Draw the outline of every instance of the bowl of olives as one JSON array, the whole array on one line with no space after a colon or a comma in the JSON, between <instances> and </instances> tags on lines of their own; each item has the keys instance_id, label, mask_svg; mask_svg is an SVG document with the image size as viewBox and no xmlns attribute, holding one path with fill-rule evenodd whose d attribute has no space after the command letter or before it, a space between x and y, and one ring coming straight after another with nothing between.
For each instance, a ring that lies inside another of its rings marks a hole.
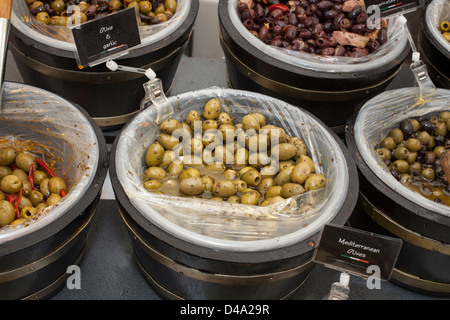
<instances>
[{"instance_id":1,"label":"bowl of olives","mask_svg":"<svg viewBox=\"0 0 450 320\"><path fill-rule=\"evenodd\" d=\"M33 297L42 298L60 288L57 279L65 275L67 267L79 259L88 233L90 222L96 206L107 170L107 156L105 140L99 128L83 109L62 98L47 91L23 84L4 82L0 118L0 234L0 298L5 299L19 299ZM33 268L37 260L42 261L42 268ZM15 272L24 269L28 272ZM46 286L48 290L41 292ZM47 269L53 270L50 274Z\"/></svg>"}]
</instances>

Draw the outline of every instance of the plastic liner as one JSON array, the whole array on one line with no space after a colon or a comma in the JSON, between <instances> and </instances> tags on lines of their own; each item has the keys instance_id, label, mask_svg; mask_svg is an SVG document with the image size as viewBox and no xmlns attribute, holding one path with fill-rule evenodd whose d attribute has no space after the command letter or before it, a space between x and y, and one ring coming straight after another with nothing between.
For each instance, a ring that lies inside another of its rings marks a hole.
<instances>
[{"instance_id":1,"label":"plastic liner","mask_svg":"<svg viewBox=\"0 0 450 320\"><path fill-rule=\"evenodd\" d=\"M425 16L426 22L429 29L434 38L450 53L450 44L442 35L440 30L439 25L442 20L450 21L450 2L447 0L434 0L427 6Z\"/></svg>"},{"instance_id":2,"label":"plastic liner","mask_svg":"<svg viewBox=\"0 0 450 320\"><path fill-rule=\"evenodd\" d=\"M349 184L348 169L344 154L329 131L313 117L298 108L276 99L250 92L212 87L207 89L185 93L167 98L175 113L170 116L180 121L192 110L202 111L205 104L209 99L216 97L221 101L222 109L235 117L234 123L238 123L249 112L259 112L266 116L268 123L283 127L288 134L302 138L307 145L318 172L324 174L327 179L327 184L325 188L288 199L280 203L266 207L253 206L186 197L163 195L146 191L143 186L144 156L147 149L155 140L160 131L155 121L157 117L157 109L151 106L142 111L126 125L118 138L116 153L116 169L119 181L131 203L145 218L162 229L186 241L207 247L235 251L249 251L267 250L297 243L314 234L335 217L340 210L346 197Z\"/></svg>"},{"instance_id":3,"label":"plastic liner","mask_svg":"<svg viewBox=\"0 0 450 320\"><path fill-rule=\"evenodd\" d=\"M359 112L354 125L354 132L356 144L361 156L368 166L377 176L381 180L394 191L413 202L433 212L446 216L450 216L450 209L448 206L436 203L420 195L416 192L404 186L391 175L386 165L375 152L376 147L384 137L388 135L390 130L398 126L399 121L423 115L436 115L445 110L450 110L450 90L441 89L437 89L436 93L427 97L420 98L420 88L411 87L395 90L387 91L377 96L366 102Z\"/></svg>"},{"instance_id":4,"label":"plastic liner","mask_svg":"<svg viewBox=\"0 0 450 320\"><path fill-rule=\"evenodd\" d=\"M404 49L407 43L407 37L405 33L405 26L395 17L388 18L388 41L384 44L376 51L366 56L360 58L325 56L275 47L264 43L254 36L245 28L238 15L236 5L239 0L229 0L228 5L228 10L231 21L236 29L244 39L257 49L270 57L295 66L311 70L331 73L338 72L354 72L375 69L385 64L394 60Z\"/></svg>"},{"instance_id":5,"label":"plastic liner","mask_svg":"<svg viewBox=\"0 0 450 320\"><path fill-rule=\"evenodd\" d=\"M13 9L11 18L11 22L14 27L34 40L47 46L71 52L77 52L70 29L66 27L46 25L37 22L34 16L30 13L25 0L18 0L13 2ZM141 46L147 46L157 42L165 38L176 30L182 25L186 18L190 8L191 0L177 0L177 9L172 18L161 24L144 26L139 26L139 31L141 39Z\"/></svg>"},{"instance_id":6,"label":"plastic liner","mask_svg":"<svg viewBox=\"0 0 450 320\"><path fill-rule=\"evenodd\" d=\"M0 147L7 147L20 148L38 157L52 165L56 174L62 177L67 185L67 195L56 204L40 211L31 217L23 224L16 226L6 226L0 229L0 243L16 240L22 236L50 224L72 208L83 196L90 185L97 171L99 152L98 142L94 130L86 117L72 104L66 100L47 91L30 86L17 83L5 82L3 88L0 117Z\"/></svg>"}]
</instances>

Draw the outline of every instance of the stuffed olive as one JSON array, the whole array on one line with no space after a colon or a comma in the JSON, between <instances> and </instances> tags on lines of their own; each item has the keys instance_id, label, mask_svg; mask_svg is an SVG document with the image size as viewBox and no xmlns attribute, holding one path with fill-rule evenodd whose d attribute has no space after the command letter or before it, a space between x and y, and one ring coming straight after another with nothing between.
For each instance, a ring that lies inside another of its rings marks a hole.
<instances>
[{"instance_id":1,"label":"stuffed olive","mask_svg":"<svg viewBox=\"0 0 450 320\"><path fill-rule=\"evenodd\" d=\"M67 186L64 180L56 175L45 162L38 158L27 152L19 151L12 148L1 148L0 153L0 193L0 228L9 225L17 225L22 223L41 210L56 203L66 195Z\"/></svg>"},{"instance_id":2,"label":"stuffed olive","mask_svg":"<svg viewBox=\"0 0 450 320\"><path fill-rule=\"evenodd\" d=\"M284 129L268 123L264 115L254 112L245 115L241 122L233 121L233 116L223 110L219 99L213 98L206 102L202 111L191 110L184 119L166 119L159 124L160 133L146 151L144 157L143 187L148 191L175 196L197 197L214 200L223 200L234 203L267 206L312 190L317 190L326 186L326 177L318 173L304 141L299 137L290 137Z\"/></svg>"},{"instance_id":3,"label":"stuffed olive","mask_svg":"<svg viewBox=\"0 0 450 320\"><path fill-rule=\"evenodd\" d=\"M418 192L423 196L433 201L447 205L450 205L450 187L440 159L443 152L450 148L450 111L444 111L436 115L429 115L408 119L400 122L397 127L392 129L387 136L382 139L376 149L376 153L387 166L390 172L396 179L409 188Z\"/></svg>"},{"instance_id":4,"label":"stuffed olive","mask_svg":"<svg viewBox=\"0 0 450 320\"><path fill-rule=\"evenodd\" d=\"M29 7L30 13L35 17L38 22L46 25L65 26L69 26L78 23L82 23L126 8L135 7L139 14L142 25L151 25L163 23L172 18L177 8L177 0L87 0L83 1L77 0L25 0Z\"/></svg>"}]
</instances>

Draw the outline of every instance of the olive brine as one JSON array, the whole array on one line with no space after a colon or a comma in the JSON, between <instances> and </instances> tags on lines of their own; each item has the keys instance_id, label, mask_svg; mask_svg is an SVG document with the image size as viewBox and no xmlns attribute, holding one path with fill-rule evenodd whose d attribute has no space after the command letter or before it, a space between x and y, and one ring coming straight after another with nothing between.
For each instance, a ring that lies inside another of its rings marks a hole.
<instances>
[{"instance_id":1,"label":"olive brine","mask_svg":"<svg viewBox=\"0 0 450 320\"><path fill-rule=\"evenodd\" d=\"M0 228L9 225L19 225L45 208L53 205L66 195L67 186L64 180L56 175L53 171L43 160L25 152L19 152L12 148L2 148L0 151Z\"/></svg>"},{"instance_id":2,"label":"olive brine","mask_svg":"<svg viewBox=\"0 0 450 320\"><path fill-rule=\"evenodd\" d=\"M301 138L289 136L283 128L266 123L265 115L256 112L245 115L240 123L234 123L229 113L222 111L220 99L214 98L205 103L202 114L192 109L187 115L184 122L172 118L164 120L159 126L161 131L156 140L146 151L143 183L146 190L172 196L191 197L245 204L267 206L306 192L323 188L326 184L326 177L318 173L305 143Z\"/></svg>"},{"instance_id":3,"label":"olive brine","mask_svg":"<svg viewBox=\"0 0 450 320\"><path fill-rule=\"evenodd\" d=\"M29 6L30 13L36 17L37 21L49 25L66 26L85 22L124 9L132 7L137 7L142 25L151 25L161 23L171 19L176 10L177 6L176 0L87 0L83 1L77 0L25 0Z\"/></svg>"},{"instance_id":4,"label":"olive brine","mask_svg":"<svg viewBox=\"0 0 450 320\"><path fill-rule=\"evenodd\" d=\"M376 151L381 158L388 167L391 173L396 179L409 188L418 192L425 197L439 203L450 205L450 187L442 165L440 160L442 153L450 148L450 112L446 111L436 116L423 116L406 120L400 122L398 126L390 131L389 135L382 140Z\"/></svg>"}]
</instances>

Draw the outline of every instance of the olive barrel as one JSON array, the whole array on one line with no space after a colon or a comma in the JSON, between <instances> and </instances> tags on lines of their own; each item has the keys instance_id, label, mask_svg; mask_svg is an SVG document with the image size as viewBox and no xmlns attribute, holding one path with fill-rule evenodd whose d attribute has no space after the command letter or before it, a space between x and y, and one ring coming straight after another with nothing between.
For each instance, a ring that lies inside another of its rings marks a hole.
<instances>
[{"instance_id":1,"label":"olive barrel","mask_svg":"<svg viewBox=\"0 0 450 320\"><path fill-rule=\"evenodd\" d=\"M392 282L409 290L432 296L450 296L450 274L448 267L450 260L449 232L450 224L450 211L446 207L440 208L442 212L432 210L422 201L433 202L416 193L411 197L402 193L401 189L405 188L398 181L398 186L389 185L386 179L374 171L361 151L361 144L356 143L365 127L361 126L355 133L355 123L357 118L356 114L348 119L345 135L347 145L357 165L360 184L359 199L355 210L349 220L349 224L353 227L398 238L403 240L402 247L391 277ZM414 94L413 90L400 92L393 89L393 95ZM442 96L444 102L448 97L448 91L442 90L437 94ZM405 112L404 118L408 119L414 117ZM379 123L375 116L371 116L373 123ZM378 102L373 102L372 106L379 105ZM383 133L375 136L384 137ZM394 114L392 110L385 111ZM387 171L385 175L391 175Z\"/></svg>"},{"instance_id":2,"label":"olive barrel","mask_svg":"<svg viewBox=\"0 0 450 320\"><path fill-rule=\"evenodd\" d=\"M173 197L166 195L155 195L139 188L143 183L140 179L139 168L142 164L145 151L155 138L159 128L153 124L154 111L151 105L126 124L112 146L110 158L110 176L120 214L129 233L138 264L144 276L157 293L166 299L283 299L298 291L314 267L313 256L323 225L327 223L345 224L356 203L358 186L356 167L349 156L342 140L319 120L305 111L273 98L259 94L231 89L210 88L181 94L167 98L175 110L180 110L185 115L192 110L201 111L206 101L215 97L222 99L222 110L241 120L248 112L258 112L266 116L268 123L285 127L310 128L308 142L316 139L312 137L321 135L319 151L337 153L338 157L331 167L330 156L323 156L325 172L336 170L335 175L326 186L326 191L331 193L327 200L322 198L313 215L294 214L283 218L279 215L267 220L262 214L256 221L252 217L261 207L185 197ZM298 119L304 119L303 126L297 127ZM128 153L129 157L119 156ZM337 198L341 199L333 205Z\"/></svg>"},{"instance_id":3,"label":"olive barrel","mask_svg":"<svg viewBox=\"0 0 450 320\"><path fill-rule=\"evenodd\" d=\"M444 39L439 30L439 23L441 19L450 20L450 9L446 1L435 0L430 2L420 16L420 25L417 44L419 52L420 52L422 61L426 64L429 75L437 86L447 89L450 89L450 43Z\"/></svg>"},{"instance_id":4,"label":"olive barrel","mask_svg":"<svg viewBox=\"0 0 450 320\"><path fill-rule=\"evenodd\" d=\"M356 104L382 91L397 74L410 49L406 40L406 36L393 40L395 44L388 54L372 59L368 62L355 64L343 62L324 63L319 60L305 59L304 55L299 55L294 58L281 49L266 45L253 43L256 39L243 25L237 16L236 9L237 0L227 0L219 2L220 43L225 55L227 74L229 85L233 88L253 91L269 95L286 101L294 105L299 106L316 116L337 133L343 133L346 122L353 112Z\"/></svg>"},{"instance_id":5,"label":"olive barrel","mask_svg":"<svg viewBox=\"0 0 450 320\"><path fill-rule=\"evenodd\" d=\"M89 230L101 193L102 186L108 170L108 161L106 143L101 130L85 110L50 92L19 83L5 82L2 97L2 112L0 116L0 139L4 145L21 141L30 146L30 151L36 154L42 152L50 157L61 157L61 161L55 166L55 172L67 182L67 194L54 206L30 217L25 223L14 227L6 226L0 229L0 299L6 300L21 299L33 300L49 298L65 285L68 278L74 271L70 266L77 266L85 253L85 245L89 235Z\"/></svg>"},{"instance_id":6,"label":"olive barrel","mask_svg":"<svg viewBox=\"0 0 450 320\"><path fill-rule=\"evenodd\" d=\"M9 47L24 82L47 90L62 96L83 107L103 130L115 130L127 122L140 108L141 99L145 96L143 84L149 80L145 75L123 71L111 71L103 64L79 70L76 58L76 49L61 47L58 42L45 43L38 37L34 36L31 29L24 28L19 20L13 10L13 15L9 40ZM127 55L115 59L118 64L133 67L145 69L151 68L162 81L164 91L168 92L171 87L182 55L189 41L198 10L199 4L198 0L186 0L185 4L186 12L181 24L174 30L163 38L155 42L148 42L143 38L139 47L130 50Z\"/></svg>"}]
</instances>

